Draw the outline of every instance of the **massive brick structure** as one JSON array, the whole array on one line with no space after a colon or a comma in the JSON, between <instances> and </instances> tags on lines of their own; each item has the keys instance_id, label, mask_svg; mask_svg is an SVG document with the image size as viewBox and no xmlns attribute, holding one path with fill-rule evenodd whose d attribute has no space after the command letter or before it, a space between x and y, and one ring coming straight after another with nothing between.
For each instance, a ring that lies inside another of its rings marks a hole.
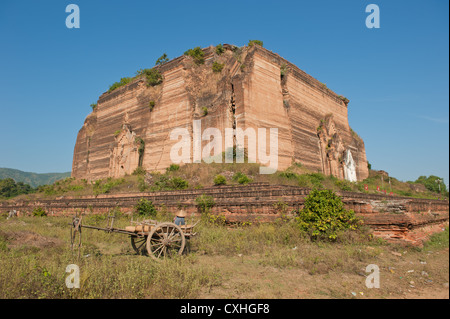
<instances>
[{"instance_id":1,"label":"massive brick structure","mask_svg":"<svg viewBox=\"0 0 450 319\"><path fill-rule=\"evenodd\" d=\"M163 76L163 81L160 85L148 86L145 77L138 77L126 85L101 95L96 108L87 118L77 137L73 160L72 177L93 180L109 177L116 177L131 173L140 165L148 171L162 170L171 165L170 150L177 141L170 139L170 134L174 128L186 128L193 138L193 120L200 120L202 129L217 127L225 137L225 128L278 128L278 169L282 170L297 162L310 169L354 181L368 178L368 171L364 143L351 129L348 122L348 100L334 93L323 84L278 55L256 45L240 48L224 44L225 52L218 55L214 47L204 48L205 64L197 65L190 56L179 57L157 67ZM212 65L215 61L224 65L222 72L213 72Z\"/></svg>"}]
</instances>

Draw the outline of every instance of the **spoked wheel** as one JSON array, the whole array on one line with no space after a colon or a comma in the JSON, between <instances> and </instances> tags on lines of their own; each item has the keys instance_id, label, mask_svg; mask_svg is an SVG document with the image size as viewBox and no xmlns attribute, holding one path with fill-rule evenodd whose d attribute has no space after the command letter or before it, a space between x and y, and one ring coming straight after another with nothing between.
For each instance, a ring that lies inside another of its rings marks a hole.
<instances>
[{"instance_id":1,"label":"spoked wheel","mask_svg":"<svg viewBox=\"0 0 450 319\"><path fill-rule=\"evenodd\" d=\"M176 255L181 255L183 251L185 244L185 237L180 227L172 223L162 223L155 226L147 238L147 242L146 246L148 254L155 259L169 257Z\"/></svg>"},{"instance_id":2,"label":"spoked wheel","mask_svg":"<svg viewBox=\"0 0 450 319\"><path fill-rule=\"evenodd\" d=\"M132 247L137 254L141 255L145 255L147 254L146 245L147 240L147 236L143 236L141 237L132 235L130 236L131 240L131 243Z\"/></svg>"}]
</instances>

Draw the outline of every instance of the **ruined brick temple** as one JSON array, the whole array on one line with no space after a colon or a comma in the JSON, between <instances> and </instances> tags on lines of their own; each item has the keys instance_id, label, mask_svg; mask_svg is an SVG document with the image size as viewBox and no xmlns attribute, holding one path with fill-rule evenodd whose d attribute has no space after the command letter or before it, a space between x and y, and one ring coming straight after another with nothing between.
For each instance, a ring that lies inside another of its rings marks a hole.
<instances>
[{"instance_id":1,"label":"ruined brick temple","mask_svg":"<svg viewBox=\"0 0 450 319\"><path fill-rule=\"evenodd\" d=\"M72 177L94 180L131 174L139 166L149 171L163 171L172 164L170 153L173 145L179 142L170 138L174 128L185 128L193 140L196 128L194 124L200 121L202 129L215 128L221 132L252 128L278 128L278 169L282 170L297 162L310 169L352 181L363 180L369 176L363 141L353 132L348 123L348 99L335 94L324 85L281 57L257 45L240 48L224 44L224 52L218 55L214 47L203 49L205 62L198 64L189 56L182 56L156 67L164 79L161 84L148 86L146 76L138 76L128 83L100 96L96 108L88 115L78 135L74 151ZM228 222L270 222L282 217L275 204L283 201L291 212L301 209L310 190L296 186L252 183L243 187L239 185L216 186L194 189L142 193L103 194L96 196L64 196L54 199L41 198L34 200L21 199L0 202L0 213L13 211L20 215L30 215L34 207L42 207L52 216L71 215L77 212L90 213L106 213L117 207L127 214L131 214L140 197L150 200L159 208L174 214L182 205L192 219L198 217L200 213L196 200L200 195L208 195L214 198L213 213L223 215ZM449 202L445 200L422 199L381 194L370 194L340 191L339 195L347 209L352 209L371 228L374 235L392 241L398 241L420 245L430 234L441 230L449 224ZM218 64L224 68L212 70Z\"/></svg>"},{"instance_id":2,"label":"ruined brick temple","mask_svg":"<svg viewBox=\"0 0 450 319\"><path fill-rule=\"evenodd\" d=\"M78 134L74 151L72 177L93 180L130 174L140 165L148 171L161 171L171 165L170 150L177 141L169 139L171 131L176 128L185 128L192 133L194 120L201 120L201 128L216 128L223 132L227 128L278 128L278 169L282 171L296 162L312 170L354 181L368 178L368 170L364 144L362 140L350 127L348 121L348 99L336 94L323 84L280 56L257 45L239 48L231 45L224 45L224 53L217 54L214 46L203 49L205 64L196 64L192 57L184 55L156 67L163 76L162 84L148 87L145 76L136 77L128 84L101 95L95 109L88 116ZM212 67L214 62L222 64L224 69L216 73Z\"/></svg>"}]
</instances>

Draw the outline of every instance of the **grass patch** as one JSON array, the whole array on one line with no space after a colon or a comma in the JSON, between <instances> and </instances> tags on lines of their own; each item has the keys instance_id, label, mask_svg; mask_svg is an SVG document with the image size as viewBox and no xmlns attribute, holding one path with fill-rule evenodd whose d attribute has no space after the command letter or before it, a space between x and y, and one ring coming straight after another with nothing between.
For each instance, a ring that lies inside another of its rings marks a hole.
<instances>
[{"instance_id":1,"label":"grass patch","mask_svg":"<svg viewBox=\"0 0 450 319\"><path fill-rule=\"evenodd\" d=\"M449 247L449 227L447 226L443 232L436 233L431 236L430 236L429 240L424 243L424 245L423 249L427 250L440 249L444 248Z\"/></svg>"}]
</instances>

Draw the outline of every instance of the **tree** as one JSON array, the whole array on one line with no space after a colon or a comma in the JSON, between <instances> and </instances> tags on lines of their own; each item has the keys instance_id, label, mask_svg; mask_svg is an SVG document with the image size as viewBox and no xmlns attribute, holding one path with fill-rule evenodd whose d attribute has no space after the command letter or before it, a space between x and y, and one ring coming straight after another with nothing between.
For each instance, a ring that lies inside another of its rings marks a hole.
<instances>
[{"instance_id":1,"label":"tree","mask_svg":"<svg viewBox=\"0 0 450 319\"><path fill-rule=\"evenodd\" d=\"M10 178L5 178L7 179L0 180L0 197L5 198L9 198L17 196L23 194L28 194L34 192L34 189L29 185L22 182L20 182L16 183L14 179Z\"/></svg>"},{"instance_id":2,"label":"tree","mask_svg":"<svg viewBox=\"0 0 450 319\"><path fill-rule=\"evenodd\" d=\"M421 176L414 182L422 184L429 190L436 193L440 193L444 194L447 193L447 189L445 183L444 184L444 179L434 175L431 175L427 177L425 176Z\"/></svg>"},{"instance_id":3,"label":"tree","mask_svg":"<svg viewBox=\"0 0 450 319\"><path fill-rule=\"evenodd\" d=\"M166 53L165 53L160 57L158 58L155 64L156 65L161 65L169 61L168 57Z\"/></svg>"}]
</instances>

